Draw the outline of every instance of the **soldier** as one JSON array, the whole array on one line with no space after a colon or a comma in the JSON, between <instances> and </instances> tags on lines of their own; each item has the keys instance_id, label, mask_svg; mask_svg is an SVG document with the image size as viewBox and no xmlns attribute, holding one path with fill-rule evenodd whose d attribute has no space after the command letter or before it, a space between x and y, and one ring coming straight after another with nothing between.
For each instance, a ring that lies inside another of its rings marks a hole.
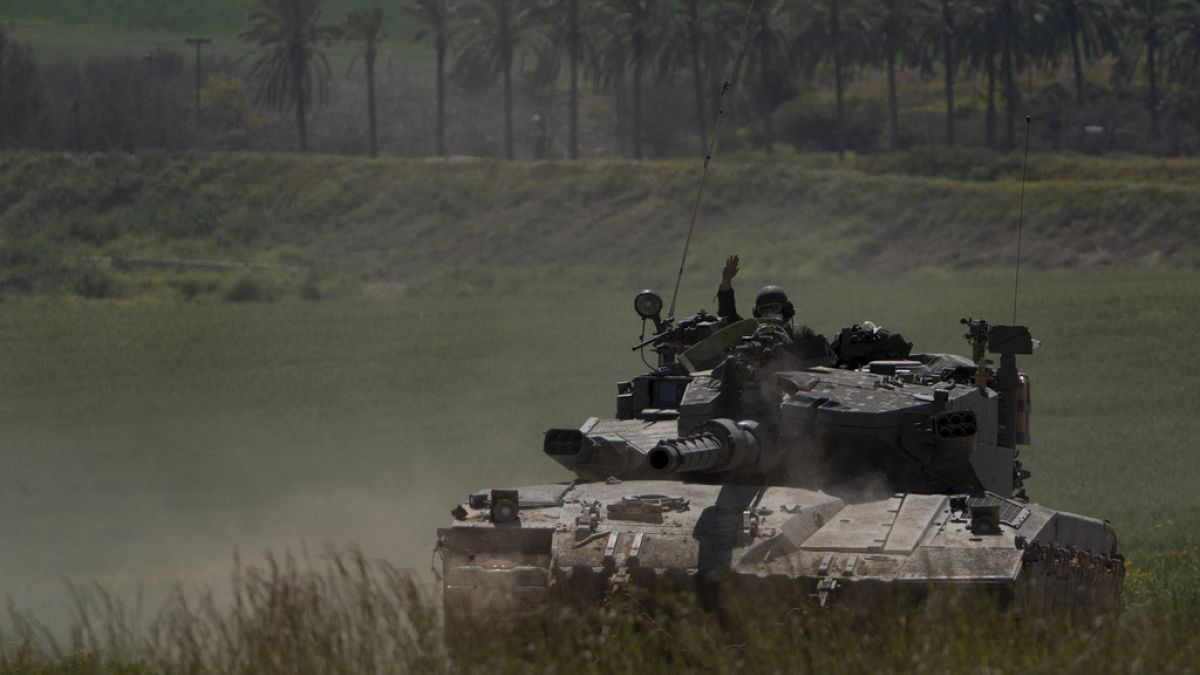
<instances>
[{"instance_id":1,"label":"soldier","mask_svg":"<svg viewBox=\"0 0 1200 675\"><path fill-rule=\"evenodd\" d=\"M779 317L792 339L798 341L815 337L815 333L805 325L793 326L794 307L783 289L775 285L767 285L758 291L752 315L757 318ZM722 280L717 293L718 305L718 316L730 323L742 320L736 309L735 297L731 282L739 270L740 259L738 255L732 255L727 258L722 274Z\"/></svg>"}]
</instances>

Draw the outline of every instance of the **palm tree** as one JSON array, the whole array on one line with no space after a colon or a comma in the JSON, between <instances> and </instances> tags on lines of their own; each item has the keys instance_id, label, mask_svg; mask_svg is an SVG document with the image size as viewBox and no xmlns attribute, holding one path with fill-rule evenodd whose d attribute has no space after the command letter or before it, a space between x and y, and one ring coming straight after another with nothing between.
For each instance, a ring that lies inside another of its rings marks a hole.
<instances>
[{"instance_id":1,"label":"palm tree","mask_svg":"<svg viewBox=\"0 0 1200 675\"><path fill-rule=\"evenodd\" d=\"M960 7L965 10L970 10L976 3L963 3L959 0L939 0L927 17L919 41L924 46L921 58L921 66L924 73L932 74L935 62L940 61L942 66L946 109L946 145L953 146L956 142L955 105L954 82L962 60L959 52L963 43L961 23L965 23L964 16L968 11L959 12Z\"/></svg>"},{"instance_id":2,"label":"palm tree","mask_svg":"<svg viewBox=\"0 0 1200 675\"><path fill-rule=\"evenodd\" d=\"M629 15L631 53L633 72L632 92L633 102L633 139L634 157L639 160L644 158L642 143L642 83L643 69L646 61L647 35L650 9L654 0L617 0L624 5Z\"/></svg>"},{"instance_id":3,"label":"palm tree","mask_svg":"<svg viewBox=\"0 0 1200 675\"><path fill-rule=\"evenodd\" d=\"M1045 25L1042 18L1049 12L1044 0L999 0L998 13L996 28L1001 50L1001 77L1005 101L1005 134L1003 148L1009 152L1017 148L1016 134L1017 106L1020 99L1016 83L1017 72L1028 69L1030 75L1030 81L1032 89L1032 70L1037 63L1052 60L1052 40L1047 37L1054 29Z\"/></svg>"},{"instance_id":4,"label":"palm tree","mask_svg":"<svg viewBox=\"0 0 1200 675\"><path fill-rule=\"evenodd\" d=\"M916 60L912 54L917 42L917 25L933 12L933 7L928 0L875 0L868 10L869 25L868 30L869 42L874 48L876 58L883 58L887 76L890 140L892 149L899 149L898 105L896 81L896 68L901 59Z\"/></svg>"},{"instance_id":5,"label":"palm tree","mask_svg":"<svg viewBox=\"0 0 1200 675\"><path fill-rule=\"evenodd\" d=\"M0 84L3 88L0 97L0 147L9 147L15 145L34 145L44 136L49 124L46 114L46 100L38 67L30 47L7 39L4 29L0 26Z\"/></svg>"},{"instance_id":6,"label":"palm tree","mask_svg":"<svg viewBox=\"0 0 1200 675\"><path fill-rule=\"evenodd\" d=\"M954 89L954 77L957 66L957 56L955 46L955 19L951 0L941 0L941 45L944 70L946 106L946 144L954 147L956 139Z\"/></svg>"},{"instance_id":7,"label":"palm tree","mask_svg":"<svg viewBox=\"0 0 1200 675\"><path fill-rule=\"evenodd\" d=\"M463 6L462 39L458 47L459 60L455 67L487 70L502 78L503 86L505 125L505 157L510 160L515 158L513 123L513 97L512 72L515 56L519 49L534 46L527 44L535 39L534 30L538 25L538 16L531 3L526 0L476 0Z\"/></svg>"},{"instance_id":8,"label":"palm tree","mask_svg":"<svg viewBox=\"0 0 1200 675\"><path fill-rule=\"evenodd\" d=\"M5 78L5 66L4 59L6 55L8 44L7 36L3 28L0 26L0 106L8 102L7 93L3 87ZM5 117L3 109L0 109L0 147L4 146L6 133Z\"/></svg>"},{"instance_id":9,"label":"palm tree","mask_svg":"<svg viewBox=\"0 0 1200 675\"><path fill-rule=\"evenodd\" d=\"M695 100L695 111L698 136L702 155L707 152L708 140L708 113L706 102L704 79L702 74L701 55L704 45L704 34L701 11L701 0L684 0L683 4L686 15L685 25L687 37L688 59L692 77ZM708 3L710 7L720 3Z\"/></svg>"},{"instance_id":10,"label":"palm tree","mask_svg":"<svg viewBox=\"0 0 1200 675\"><path fill-rule=\"evenodd\" d=\"M325 51L340 35L338 28L320 25L322 0L260 0L261 8L250 15L250 27L239 37L258 46L260 53L250 72L252 77L261 77L258 100L277 110L294 109L299 136L300 152L308 152L307 116L315 95L319 102L327 101L330 70Z\"/></svg>"},{"instance_id":11,"label":"palm tree","mask_svg":"<svg viewBox=\"0 0 1200 675\"><path fill-rule=\"evenodd\" d=\"M997 146L996 131L997 119L996 96L996 56L1001 44L1000 29L1000 13L1002 0L989 0L976 3L968 7L962 18L964 40L970 60L970 68L975 71L983 70L986 74L987 81L985 129L985 145L994 150Z\"/></svg>"},{"instance_id":12,"label":"palm tree","mask_svg":"<svg viewBox=\"0 0 1200 675\"><path fill-rule=\"evenodd\" d=\"M579 159L578 128L578 79L581 54L581 41L578 0L567 0L568 9L566 38L569 62L569 114L568 153L571 159Z\"/></svg>"},{"instance_id":13,"label":"palm tree","mask_svg":"<svg viewBox=\"0 0 1200 675\"><path fill-rule=\"evenodd\" d=\"M378 46L383 36L382 32L383 12L379 7L372 10L356 12L346 16L346 38L362 43L367 82L370 154L373 158L378 156L375 78L375 65ZM353 67L355 61L351 61L347 74Z\"/></svg>"},{"instance_id":14,"label":"palm tree","mask_svg":"<svg viewBox=\"0 0 1200 675\"><path fill-rule=\"evenodd\" d=\"M1190 126L1194 132L1200 132L1200 120L1195 113L1200 104L1200 2L1191 1L1179 4L1168 28L1171 38L1171 46L1168 62L1168 82L1173 83L1173 95L1164 110L1171 141L1170 152L1177 155L1182 153L1180 129Z\"/></svg>"},{"instance_id":15,"label":"palm tree","mask_svg":"<svg viewBox=\"0 0 1200 675\"><path fill-rule=\"evenodd\" d=\"M583 35L580 29L580 13L579 0L551 0L541 7L541 15L550 27L551 33L549 42L544 49L540 50L541 61L536 68L547 76L555 76L564 51L568 62L568 156L572 159L579 158L578 128L579 69L581 65L583 42Z\"/></svg>"},{"instance_id":16,"label":"palm tree","mask_svg":"<svg viewBox=\"0 0 1200 675\"><path fill-rule=\"evenodd\" d=\"M682 0L677 5L668 7L662 17L661 47L657 55L659 78L667 80L680 70L686 71L693 89L698 147L702 155L708 151L708 123L716 109L710 97L719 95L722 79L734 75L720 71L734 61L737 40L746 12L745 8L729 0Z\"/></svg>"},{"instance_id":17,"label":"palm tree","mask_svg":"<svg viewBox=\"0 0 1200 675\"><path fill-rule=\"evenodd\" d=\"M1200 4L1194 0L1179 15L1173 23L1172 30L1175 48L1172 63L1174 79L1188 86L1195 87L1200 72Z\"/></svg>"},{"instance_id":18,"label":"palm tree","mask_svg":"<svg viewBox=\"0 0 1200 675\"><path fill-rule=\"evenodd\" d=\"M1027 65L1031 68L1037 58L1046 56L1048 50L1043 43L1048 42L1032 30L1044 10L1038 0L985 0L963 6L963 11L956 17L959 49L968 57L971 68L984 68L988 77L988 96L987 139L989 146L994 146L996 117L995 92L997 74L995 60L998 55L1000 60L998 75L1005 105L1005 134L1002 149L1011 150L1016 147L1015 134L1018 102L1017 73Z\"/></svg>"},{"instance_id":19,"label":"palm tree","mask_svg":"<svg viewBox=\"0 0 1200 675\"><path fill-rule=\"evenodd\" d=\"M1005 138L1004 149L1010 151L1016 148L1015 129L1017 95L1014 60L1018 57L1019 49L1017 33L1018 19L1016 11L1015 0L1001 0L998 24L1000 35L1002 55L1001 66L1001 76L1003 83L1005 103Z\"/></svg>"},{"instance_id":20,"label":"palm tree","mask_svg":"<svg viewBox=\"0 0 1200 675\"><path fill-rule=\"evenodd\" d=\"M1083 63L1107 54L1116 53L1118 46L1117 36L1114 28L1115 12L1116 8L1111 0L1057 0L1051 13L1055 29L1048 34L1052 56L1056 57L1062 48L1062 40L1066 41L1066 47L1070 52L1075 83L1077 105L1083 106L1085 94L1085 80L1083 70Z\"/></svg>"},{"instance_id":21,"label":"palm tree","mask_svg":"<svg viewBox=\"0 0 1200 675\"><path fill-rule=\"evenodd\" d=\"M771 154L774 141L772 114L774 107L774 75L779 72L781 63L792 60L788 47L788 36L785 31L789 17L784 12L785 3L760 0L751 21L748 50L751 61L746 68L748 74L757 65L759 84L759 106L763 127L763 144L765 153ZM835 72L840 66L839 57L835 52ZM839 0L833 0L834 10L836 18L836 6ZM841 101L839 88L839 120L841 108Z\"/></svg>"},{"instance_id":22,"label":"palm tree","mask_svg":"<svg viewBox=\"0 0 1200 675\"><path fill-rule=\"evenodd\" d=\"M1148 77L1148 97L1147 104L1151 117L1151 132L1154 139L1161 138L1160 114L1162 107L1160 84L1162 53L1163 47L1171 41L1169 31L1171 8L1168 0L1124 0L1121 12L1121 23L1131 31L1127 42L1143 47L1146 60L1146 69Z\"/></svg>"},{"instance_id":23,"label":"palm tree","mask_svg":"<svg viewBox=\"0 0 1200 675\"><path fill-rule=\"evenodd\" d=\"M438 156L446 156L445 131L445 61L450 39L451 20L455 11L455 5L449 0L416 0L406 7L407 12L426 27L413 35L413 41L418 41L431 33L434 37L434 45L436 53L436 120L435 151Z\"/></svg>"},{"instance_id":24,"label":"palm tree","mask_svg":"<svg viewBox=\"0 0 1200 675\"><path fill-rule=\"evenodd\" d=\"M587 75L595 87L613 92L616 132L616 136L623 145L626 136L625 129L625 81L629 60L629 47L624 23L617 20L625 15L614 3L606 2L593 3L588 2L584 23L595 29L584 38L585 59L584 63Z\"/></svg>"},{"instance_id":25,"label":"palm tree","mask_svg":"<svg viewBox=\"0 0 1200 675\"><path fill-rule=\"evenodd\" d=\"M804 26L797 39L797 47L811 69L825 61L832 67L835 85L836 107L836 139L839 158L844 157L846 141L844 92L845 88L846 66L862 59L867 54L870 37L869 25L859 6L851 0L817 0L808 4L805 14L798 17Z\"/></svg>"},{"instance_id":26,"label":"palm tree","mask_svg":"<svg viewBox=\"0 0 1200 675\"><path fill-rule=\"evenodd\" d=\"M658 53L650 51L655 45L664 48L670 44L664 38L669 27L668 15L663 13L656 0L607 0L603 2L589 3L588 24L597 28L596 34L588 42L588 66L592 80L599 86L614 91L616 101L618 136L624 137L624 102L626 74L631 72L632 123L628 136L632 142L632 155L638 159L644 158L643 145L642 114L643 80L646 66L657 60Z\"/></svg>"},{"instance_id":27,"label":"palm tree","mask_svg":"<svg viewBox=\"0 0 1200 675\"><path fill-rule=\"evenodd\" d=\"M632 134L634 159L643 159L642 102L644 68L652 57L648 50L655 44L649 39L658 8L656 0L610 0L617 12L615 19L627 32L629 40L629 55L632 68L632 88L633 122Z\"/></svg>"}]
</instances>

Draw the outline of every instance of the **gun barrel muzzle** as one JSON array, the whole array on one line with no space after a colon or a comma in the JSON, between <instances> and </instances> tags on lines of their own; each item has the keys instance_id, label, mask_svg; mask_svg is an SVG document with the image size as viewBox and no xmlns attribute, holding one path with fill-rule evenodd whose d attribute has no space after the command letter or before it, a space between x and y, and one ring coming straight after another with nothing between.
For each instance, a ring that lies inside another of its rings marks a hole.
<instances>
[{"instance_id":1,"label":"gun barrel muzzle","mask_svg":"<svg viewBox=\"0 0 1200 675\"><path fill-rule=\"evenodd\" d=\"M717 472L728 471L757 461L759 456L758 441L750 431L727 418L709 421L696 432L682 437L662 440L646 456L652 469L664 473L695 472Z\"/></svg>"},{"instance_id":2,"label":"gun barrel muzzle","mask_svg":"<svg viewBox=\"0 0 1200 675\"><path fill-rule=\"evenodd\" d=\"M660 441L648 454L648 462L653 469L668 473L692 471L708 471L720 465L724 461L725 450L723 442L717 435L710 433L702 433L674 439Z\"/></svg>"}]
</instances>

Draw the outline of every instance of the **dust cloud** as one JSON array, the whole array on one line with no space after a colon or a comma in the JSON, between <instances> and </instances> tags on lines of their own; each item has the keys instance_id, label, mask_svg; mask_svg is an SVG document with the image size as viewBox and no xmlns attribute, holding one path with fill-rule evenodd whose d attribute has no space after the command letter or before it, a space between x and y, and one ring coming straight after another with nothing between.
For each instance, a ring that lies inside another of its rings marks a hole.
<instances>
[{"instance_id":1,"label":"dust cloud","mask_svg":"<svg viewBox=\"0 0 1200 675\"><path fill-rule=\"evenodd\" d=\"M220 503L220 498L186 507L170 503L149 486L135 482L113 487L122 496L96 500L65 512L58 497L28 492L8 492L6 508L21 500L20 511L55 511L57 515L6 528L0 542L0 583L13 605L53 627L65 626L72 616L68 584L96 587L131 607L140 606L142 616L149 618L177 587L193 597L210 591L219 602L227 594L236 556L246 563L258 563L269 555L306 554L319 563L330 549L342 551L352 548L406 570L432 585L431 559L437 528L450 524L449 509L473 490L493 484L474 470L448 471L446 465L417 464L386 480L386 485L356 486L352 472L325 476L302 487L287 486L263 503L245 509ZM520 480L495 470L493 476ZM10 481L22 479L9 472Z\"/></svg>"},{"instance_id":2,"label":"dust cloud","mask_svg":"<svg viewBox=\"0 0 1200 675\"><path fill-rule=\"evenodd\" d=\"M430 565L437 528L450 524L449 510L476 489L564 480L563 471L540 457L541 429L574 423L583 410L612 405L600 387L595 401L572 394L567 380L547 376L566 359L528 352L507 334L525 328L517 320L506 326L502 308L477 300L470 316L489 323L498 344L513 344L510 356L493 346L480 350L476 333L460 325L462 304L433 300L309 306L184 308L67 312L62 318L33 308L0 326L14 357L0 367L0 415L7 450L0 459L0 509L7 517L0 534L0 587L15 607L56 628L72 618L68 584L97 587L149 618L177 587L192 595L211 591L218 600L228 591L236 554L245 564L306 549L317 563L327 549L357 547L368 557L408 570L432 584Z\"/></svg>"}]
</instances>

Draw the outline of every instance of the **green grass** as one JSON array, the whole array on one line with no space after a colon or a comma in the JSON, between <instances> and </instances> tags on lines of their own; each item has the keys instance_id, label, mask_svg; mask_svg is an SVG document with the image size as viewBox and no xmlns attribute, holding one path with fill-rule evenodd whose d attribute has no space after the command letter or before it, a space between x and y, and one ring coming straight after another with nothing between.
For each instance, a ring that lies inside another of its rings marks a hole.
<instances>
[{"instance_id":1,"label":"green grass","mask_svg":"<svg viewBox=\"0 0 1200 675\"><path fill-rule=\"evenodd\" d=\"M197 35L213 36L212 44L204 48L204 58L232 59L241 63L247 68L253 63L255 48L237 37L244 26L233 32L212 34L195 30L175 32L145 27L125 27L100 24L63 25L40 21L5 21L0 16L0 22L10 39L32 48L34 57L40 65L79 64L92 59L140 58L149 53L161 50L183 54L190 74L194 56L194 47L185 42L185 38ZM408 40L415 31L399 29L394 33L389 33L379 52L380 63L400 63L408 67L422 68L434 62L433 48L427 43L413 43ZM356 46L346 43L337 43L326 51L334 78L343 78L349 65L359 52Z\"/></svg>"},{"instance_id":2,"label":"green grass","mask_svg":"<svg viewBox=\"0 0 1200 675\"><path fill-rule=\"evenodd\" d=\"M984 604L950 600L922 611L878 602L868 611L818 610L812 605L786 611L786 602L729 603L721 613L698 612L693 606L664 603L651 615L634 599L616 597L606 608L565 607L538 621L491 621L441 628L435 602L403 571L354 551L269 559L259 563L238 565L234 577L236 601L227 605L175 596L146 630L138 630L129 611L98 592L76 589L75 602L81 620L70 640L48 639L21 615L0 645L0 672L93 674L204 673L263 675L302 673L500 673L559 672L582 673L960 673L1191 673L1200 654L1195 608L1165 600L1151 610L1127 612L1122 618L1009 615Z\"/></svg>"},{"instance_id":3,"label":"green grass","mask_svg":"<svg viewBox=\"0 0 1200 675\"><path fill-rule=\"evenodd\" d=\"M66 26L108 26L139 30L145 29L176 33L201 34L234 37L243 30L249 16L261 4L256 0L89 0L85 3L74 0L6 0L0 12L0 20L40 21ZM412 28L412 19L402 9L403 5L372 0L323 0L323 16L326 21L336 21L350 12L380 7L385 8L386 30L393 35L407 37Z\"/></svg>"},{"instance_id":4,"label":"green grass","mask_svg":"<svg viewBox=\"0 0 1200 675\"><path fill-rule=\"evenodd\" d=\"M354 543L403 566L426 570L434 529L446 520L447 509L474 488L562 479L562 472L540 456L540 431L613 411L613 383L642 369L628 348L640 330L629 300L640 286L669 286L668 270L629 278L611 270L542 271L478 270L435 292L394 300L137 306L53 302L9 304L0 318L0 343L7 347L0 369L0 425L5 429L3 511L8 514L0 582L19 602L59 616L60 576L98 580L115 592L128 594L140 586L156 598L176 580L220 585L234 548L250 554L300 541ZM1198 541L1200 472L1190 458L1200 424L1191 413L1199 403L1188 337L1199 329L1200 278L1193 271L1156 271L1027 273L1018 320L1029 324L1044 346L1021 364L1034 380L1034 446L1022 454L1034 474L1029 493L1040 503L1112 520L1135 567L1152 571ZM901 332L926 350L965 351L957 318L967 315L1007 321L1012 309L1008 272L929 272L897 278L769 277L749 258L739 285L744 294L767 278L784 282L797 298L803 321L827 333L867 318ZM715 269L686 279L681 308L711 307Z\"/></svg>"},{"instance_id":5,"label":"green grass","mask_svg":"<svg viewBox=\"0 0 1200 675\"><path fill-rule=\"evenodd\" d=\"M9 302L0 318L0 427L5 428L1 583L18 607L61 626L71 601L59 578L98 582L116 599L131 603L142 593L144 621L180 581L191 597L202 584L217 592L211 611L172 605L160 639L157 673L186 669L183 656L204 646L205 672L295 672L286 657L270 657L279 671L233 659L224 642L190 643L178 631L233 620L227 578L234 549L255 562L263 551L309 544L356 545L398 569L427 570L435 528L448 522L448 508L475 489L564 479L564 473L540 454L540 431L612 413L614 382L643 369L628 348L639 330L630 297L642 285L668 287L671 269L630 275L612 269L483 269L451 275L438 290L396 299L230 304ZM1194 599L1200 596L1200 496L1194 488L1200 474L1191 454L1200 430L1190 336L1199 330L1200 278L1193 270L1027 272L1018 317L1044 344L1020 366L1034 378L1034 445L1023 453L1035 502L1112 520L1130 560L1127 615L1120 625L1067 630L996 626L994 618L935 622L880 645L860 631L845 645L815 627L798 641L777 627L751 638L752 650L729 649L720 627L695 618L696 639L632 652L618 641L644 632L621 615L607 631L613 642L591 644L594 661L560 631L536 639L532 657L589 670L644 671L671 657L680 669L764 672L809 650L815 661L788 661L790 669L821 673L838 654L841 672L869 672L876 652L898 672L919 672L938 658L949 669L991 663L1000 672L1070 663L1069 672L1121 672L1137 658L1152 670L1180 665L1196 650ZM928 271L899 277L773 276L750 257L737 284L744 297L762 280L778 280L794 293L802 320L824 332L868 318L903 333L924 349L964 352L959 316L1007 320L1012 310L1008 271ZM313 583L316 595L300 595L287 622L276 612L267 633L240 634L239 659L287 652L295 659L321 658L321 624L362 598L329 583L298 573L267 584L262 593ZM425 616L423 591L407 591L396 571L382 565L371 572L387 583L369 601ZM435 626L386 668L442 667ZM372 617L356 614L343 625L374 649L412 638L365 622ZM680 307L710 307L717 268L686 278ZM96 626L96 644L80 643L75 672L100 672L106 637ZM525 668L521 650L509 644L489 662L502 672ZM972 627L1000 631L979 647ZM339 664L365 657L336 651Z\"/></svg>"},{"instance_id":6,"label":"green grass","mask_svg":"<svg viewBox=\"0 0 1200 675\"><path fill-rule=\"evenodd\" d=\"M1104 182L1194 185L1200 178L1200 160L1192 158L1149 158L1137 155L1110 154L1102 158L1064 153L1032 152L1024 169L1030 182ZM851 155L839 164L847 169L873 175L891 175L935 177L969 181L1020 181L1023 167L1023 156L1017 153L998 153L979 148L948 148L936 145L917 147L911 151L876 155ZM784 155L778 160L815 169L828 168L836 159L832 153L806 153L798 155ZM769 162L768 158L758 157L754 161Z\"/></svg>"},{"instance_id":7,"label":"green grass","mask_svg":"<svg viewBox=\"0 0 1200 675\"><path fill-rule=\"evenodd\" d=\"M41 21L11 21L4 24L5 31L10 40L32 47L35 60L42 66L71 63L80 63L89 59L136 58L160 50L173 51L191 57L195 49L184 42L186 35L147 28L129 28L100 25L65 26ZM226 56L239 56L247 51L246 46L232 37L215 38L211 53Z\"/></svg>"},{"instance_id":8,"label":"green grass","mask_svg":"<svg viewBox=\"0 0 1200 675\"><path fill-rule=\"evenodd\" d=\"M5 290L29 289L36 294L80 293L81 275L110 273L94 267L97 256L194 258L272 263L417 293L448 274L482 265L501 267L598 265L653 275L682 245L700 167L685 161L636 163L622 161L509 163L497 161L373 160L320 156L148 153L91 155L12 153L0 155L0 240ZM918 152L869 160L853 157L816 168L811 158L765 161L733 157L713 168L690 261L693 270L711 270L731 251L740 251L765 274L862 276L930 268L966 269L1010 264L1014 257L1020 184L999 168L995 180L957 180L946 176L961 158ZM1192 224L1200 220L1200 196L1189 179L1200 175L1197 160L1035 158L1060 169L1026 186L1023 263L1032 268L1096 268L1156 265L1194 267L1200 258ZM178 280L113 278L109 295L126 298L172 291ZM911 164L931 167L932 176L907 176L894 171Z\"/></svg>"},{"instance_id":9,"label":"green grass","mask_svg":"<svg viewBox=\"0 0 1200 675\"><path fill-rule=\"evenodd\" d=\"M71 622L71 599L60 579L95 580L116 599L142 604L145 620L181 582L190 603L205 585L216 593L212 607L168 605L157 646L97 639L21 653L21 628L0 640L0 672L257 672L319 670L308 658L359 664L342 651L306 652L339 616L382 654L413 638L388 669L426 671L445 668L437 626L415 637L348 618L346 600L358 586L304 573L271 577L262 594L297 588L343 589L293 606L293 616L255 615L271 628L236 645L199 639L240 623L226 604L233 551L252 559L299 544L355 545L403 570L427 570L435 530L470 490L565 479L539 452L541 430L612 413L614 383L644 368L629 349L639 330L630 299L643 286L670 291L698 168L690 162L502 163L226 154L69 155L9 152L0 156L0 269L5 285L0 323L1 512L0 585L23 608L59 628ZM648 628L621 615L584 628L569 622L523 646L482 641L496 672L527 670L527 662L567 664L561 670L660 671L666 658L679 670L822 671L835 661L845 673L877 670L877 653L897 672L961 671L983 665L1005 672L1067 665L1076 672L1177 670L1197 653L1195 601L1200 597L1200 471L1191 456L1200 427L1191 336L1199 330L1200 278L1193 224L1200 213L1195 161L1038 157L1049 170L1028 185L1019 319L1044 345L1020 364L1033 378L1035 445L1023 452L1034 501L1112 521L1130 561L1127 617L1115 626L1006 628L991 617L878 632L840 624L803 633L761 631L749 650L733 647L708 617L679 628L696 639L630 650L627 637L580 645L567 635L644 636ZM740 251L742 302L762 283L782 282L796 299L801 321L827 333L865 318L902 333L924 350L964 352L959 317L1011 317L1013 227L1019 187L1005 158L983 158L979 175L959 175L963 156L915 153L872 158L729 158L714 169L680 301L683 310L712 306L721 257ZM251 261L271 267L230 272L112 269L97 256L174 257ZM424 622L429 599L405 594L404 575L382 564L372 571L391 583L368 600ZM276 302L224 303L244 280ZM107 300L83 301L80 290L102 288ZM310 282L327 301L300 301Z\"/></svg>"},{"instance_id":10,"label":"green grass","mask_svg":"<svg viewBox=\"0 0 1200 675\"><path fill-rule=\"evenodd\" d=\"M254 51L237 36L247 28L249 15L260 5L256 0L18 0L6 0L0 7L0 24L11 39L32 47L36 58L40 64L77 63L96 58L140 57L146 53L160 49L180 52L190 61L195 49L183 41L186 36L207 36L215 41L205 52L208 56L242 58ZM404 5L383 3L372 0L325 0L322 17L325 23L339 25L347 13L381 6L385 13L385 42L379 54L381 63L399 62L410 66L423 66L433 62L432 46L428 44L414 44L409 40L421 28L403 9ZM353 46L339 44L328 51L334 72L339 78L357 52Z\"/></svg>"}]
</instances>

